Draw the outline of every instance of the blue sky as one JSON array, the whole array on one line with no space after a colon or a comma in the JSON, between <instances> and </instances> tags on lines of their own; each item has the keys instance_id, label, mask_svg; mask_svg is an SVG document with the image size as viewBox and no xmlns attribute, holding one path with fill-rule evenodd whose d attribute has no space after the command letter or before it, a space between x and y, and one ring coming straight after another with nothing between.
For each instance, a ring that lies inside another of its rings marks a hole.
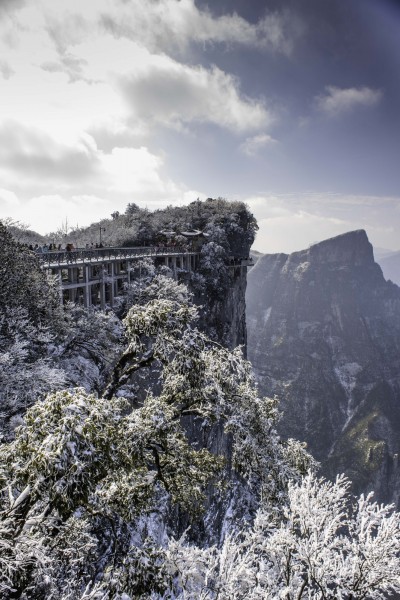
<instances>
[{"instance_id":1,"label":"blue sky","mask_svg":"<svg viewBox=\"0 0 400 600\"><path fill-rule=\"evenodd\" d=\"M219 196L247 201L261 227L254 248L266 252L289 252L349 230L365 228L373 245L399 250L398 233L400 218L400 77L400 3L388 0L215 0L211 3L189 0L1 0L0 11L0 217L10 216L43 233L56 229L67 219L70 225L84 225L124 208L132 201L151 209L190 202L198 197Z\"/></svg>"}]
</instances>

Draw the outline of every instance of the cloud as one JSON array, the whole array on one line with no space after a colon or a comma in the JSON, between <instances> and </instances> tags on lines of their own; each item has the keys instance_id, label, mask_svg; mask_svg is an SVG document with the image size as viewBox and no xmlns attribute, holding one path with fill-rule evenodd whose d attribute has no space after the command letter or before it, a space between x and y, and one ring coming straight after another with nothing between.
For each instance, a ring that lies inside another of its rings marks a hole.
<instances>
[{"instance_id":1,"label":"cloud","mask_svg":"<svg viewBox=\"0 0 400 600\"><path fill-rule=\"evenodd\" d=\"M7 168L20 176L37 178L44 178L52 180L59 180L63 182L70 181L82 180L96 173L99 165L95 150L88 137L83 137L75 144L71 146L60 144L47 134L14 121L8 121L0 125L0 137L2 141L0 148L0 161L2 168Z\"/></svg>"},{"instance_id":2,"label":"cloud","mask_svg":"<svg viewBox=\"0 0 400 600\"><path fill-rule=\"evenodd\" d=\"M256 156L264 147L278 143L274 138L267 134L259 134L248 138L241 144L240 149L244 154L250 157Z\"/></svg>"},{"instance_id":3,"label":"cloud","mask_svg":"<svg viewBox=\"0 0 400 600\"><path fill-rule=\"evenodd\" d=\"M134 0L127 2L101 0L85 3L69 0L68 6L55 10L53 0L41 0L38 6L28 6L18 14L23 40L15 54L13 62L20 78L8 92L9 99L18 94L18 101L6 101L8 111L5 116L35 123L50 132L52 123L60 130L68 118L71 127L87 131L102 128L100 111L105 119L111 114L115 122L149 136L158 124L183 130L193 123L211 123L239 134L266 128L274 118L262 99L246 97L241 90L238 79L215 66L211 67L186 65L164 54L173 34L190 44L192 40L233 43L240 42L276 48L283 47L285 37L278 14L269 14L257 24L250 23L235 14L214 17L210 12L198 9L193 0ZM100 13L122 18L122 24L133 28L132 37L117 40L104 33L104 23L98 21ZM35 84L35 90L29 108L29 119L20 93L21 81L26 92ZM64 82L62 75L66 75L71 89L62 88ZM91 86L97 91L97 99L85 88Z\"/></svg>"},{"instance_id":4,"label":"cloud","mask_svg":"<svg viewBox=\"0 0 400 600\"><path fill-rule=\"evenodd\" d=\"M241 95L237 80L215 66L210 70L200 67L188 67L165 57L158 62L148 66L146 70L136 70L128 76L119 78L120 88L130 108L133 119L143 119L169 126L177 127L190 122L208 122L233 131L242 132L266 126L272 122L272 116L261 101L255 101Z\"/></svg>"},{"instance_id":5,"label":"cloud","mask_svg":"<svg viewBox=\"0 0 400 600\"><path fill-rule=\"evenodd\" d=\"M11 67L6 61L1 60L0 63L0 73L5 80L8 80L11 76L15 74L15 72Z\"/></svg>"},{"instance_id":6,"label":"cloud","mask_svg":"<svg viewBox=\"0 0 400 600\"><path fill-rule=\"evenodd\" d=\"M383 95L381 90L375 90L368 87L340 89L334 86L326 86L327 93L316 98L316 103L319 110L330 116L336 116L351 111L356 108L361 106L368 107L374 106L379 103Z\"/></svg>"},{"instance_id":7,"label":"cloud","mask_svg":"<svg viewBox=\"0 0 400 600\"><path fill-rule=\"evenodd\" d=\"M0 191L0 217L9 217L26 223L42 233L57 229L65 216L71 224L87 225L100 218L108 217L114 210L124 211L128 202L134 201L143 207L150 204L156 209L170 204L187 203L206 194L192 190L182 182L174 181L164 173L164 157L151 152L146 146L118 148L106 151L98 148L93 139L88 135L83 135L74 145L58 142L48 135L17 122L7 122L0 126L0 136L3 142L0 148L0 177L2 184Z\"/></svg>"},{"instance_id":8,"label":"cloud","mask_svg":"<svg viewBox=\"0 0 400 600\"><path fill-rule=\"evenodd\" d=\"M8 207L18 207L19 205L19 200L16 194L15 193L11 191L6 189L0 188L0 200L2 204L7 206Z\"/></svg>"},{"instance_id":9,"label":"cloud","mask_svg":"<svg viewBox=\"0 0 400 600\"><path fill-rule=\"evenodd\" d=\"M53 41L58 51L61 55L67 52L69 47L80 43L88 33L90 26L86 19L78 12L74 13L67 11L63 15L62 19L57 19L52 15L47 16L46 21L46 30L48 34Z\"/></svg>"},{"instance_id":10,"label":"cloud","mask_svg":"<svg viewBox=\"0 0 400 600\"><path fill-rule=\"evenodd\" d=\"M250 23L235 13L215 17L207 8L199 9L193 0L132 0L124 2L126 9L122 10L120 6L113 12L109 10L103 12L100 21L102 26L116 38L123 37L138 41L151 50L157 52L185 51L190 44L223 43L227 45L238 44L251 47L266 48L277 52L290 53L293 40L298 35L298 25L287 12L277 12L268 14L256 24Z\"/></svg>"},{"instance_id":11,"label":"cloud","mask_svg":"<svg viewBox=\"0 0 400 600\"><path fill-rule=\"evenodd\" d=\"M0 171L2 178L17 189L22 190L25 196L34 187L38 196L55 196L62 190L64 195L71 197L82 194L100 196L106 193L115 198L128 198L133 194L143 195L150 201L178 196L187 191L185 186L175 183L162 173L164 164L163 157L153 153L146 147L114 147L107 152L98 148L93 138L87 134L71 145L58 142L48 135L17 122L7 122L0 126L0 137L3 143L0 147Z\"/></svg>"},{"instance_id":12,"label":"cloud","mask_svg":"<svg viewBox=\"0 0 400 600\"><path fill-rule=\"evenodd\" d=\"M0 5L0 19L1 19L3 15L7 15L11 12L20 8L25 4L25 0L1 0Z\"/></svg>"},{"instance_id":13,"label":"cloud","mask_svg":"<svg viewBox=\"0 0 400 600\"><path fill-rule=\"evenodd\" d=\"M103 155L102 159L102 163L105 173L107 173L111 182L109 188L110 190L131 193L153 193L164 192L166 187L166 181L161 178L159 171L162 166L163 162L161 158L153 154L145 147L138 148L114 148L111 153Z\"/></svg>"},{"instance_id":14,"label":"cloud","mask_svg":"<svg viewBox=\"0 0 400 600\"><path fill-rule=\"evenodd\" d=\"M65 73L68 77L70 83L74 83L78 81L84 81L90 84L95 83L95 80L89 78L84 75L84 69L88 64L85 59L78 58L67 52L59 56L61 57L59 61L46 61L39 66L45 71L52 73Z\"/></svg>"},{"instance_id":15,"label":"cloud","mask_svg":"<svg viewBox=\"0 0 400 600\"><path fill-rule=\"evenodd\" d=\"M92 79L85 76L84 72L84 68L88 66L88 62L83 58L79 58L70 52L69 48L80 44L87 38L90 31L90 25L88 21L79 14L69 13L65 13L62 19L57 19L53 16L47 16L45 28L50 38L54 43L59 61L45 61L40 65L43 70L54 73L59 72L64 72L68 76L70 84L82 80L88 83L95 83Z\"/></svg>"},{"instance_id":16,"label":"cloud","mask_svg":"<svg viewBox=\"0 0 400 600\"><path fill-rule=\"evenodd\" d=\"M112 211L112 207L108 199L85 194L72 196L57 194L44 194L30 198L25 201L20 200L13 193L6 190L0 190L0 200L4 199L2 192L14 198L14 202L7 207L0 205L0 218L5 218L12 213L12 217L20 222L26 223L28 227L43 234L57 230L63 222L67 221L70 227L74 227L78 225L89 224L97 219L98 215L105 217L109 216Z\"/></svg>"}]
</instances>

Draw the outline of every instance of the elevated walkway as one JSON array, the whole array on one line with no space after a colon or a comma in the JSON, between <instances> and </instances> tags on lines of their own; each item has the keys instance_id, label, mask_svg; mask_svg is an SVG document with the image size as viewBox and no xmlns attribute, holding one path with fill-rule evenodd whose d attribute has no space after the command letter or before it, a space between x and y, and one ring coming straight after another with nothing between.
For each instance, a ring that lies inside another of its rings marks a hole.
<instances>
[{"instance_id":1,"label":"elevated walkway","mask_svg":"<svg viewBox=\"0 0 400 600\"><path fill-rule=\"evenodd\" d=\"M147 247L83 249L44 252L37 255L42 267L58 279L60 292L60 301L64 303L69 301L82 304L86 307L99 306L103 309L108 305L114 307L116 297L122 294L133 278L133 273L137 268L137 263L144 258L151 258L156 266L166 265L171 271L174 278L197 270L200 262L200 250L193 251L179 246L147 246ZM252 260L248 258L231 257L227 265L229 269L241 269L253 265Z\"/></svg>"},{"instance_id":2,"label":"elevated walkway","mask_svg":"<svg viewBox=\"0 0 400 600\"><path fill-rule=\"evenodd\" d=\"M68 301L84 304L87 308L97 305L104 309L106 305L114 307L115 297L123 293L125 287L130 284L135 269L139 260L147 257L152 259L157 267L164 265L171 269L173 277L177 278L179 272L189 272L195 270L198 266L200 253L187 250L181 247L157 247L152 247L81 249L69 251L54 251L38 254L39 260L43 268L59 279L60 288L60 300L64 303Z\"/></svg>"}]
</instances>

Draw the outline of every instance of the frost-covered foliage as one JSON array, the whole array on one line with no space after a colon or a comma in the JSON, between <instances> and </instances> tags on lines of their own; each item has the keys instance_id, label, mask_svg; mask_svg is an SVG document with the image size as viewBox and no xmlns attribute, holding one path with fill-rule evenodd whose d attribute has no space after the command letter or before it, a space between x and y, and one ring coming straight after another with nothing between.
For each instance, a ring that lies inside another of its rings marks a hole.
<instances>
[{"instance_id":1,"label":"frost-covered foliage","mask_svg":"<svg viewBox=\"0 0 400 600\"><path fill-rule=\"evenodd\" d=\"M0 316L0 394L1 434L7 438L11 435L14 428L21 420L26 410L37 401L43 400L48 393L66 387L83 386L89 391L102 389L116 359L122 348L123 332L121 323L113 313L107 314L97 311L89 311L71 304L67 306L55 324L49 320L48 324L35 323L29 318L27 309L6 309Z\"/></svg>"},{"instance_id":2,"label":"frost-covered foliage","mask_svg":"<svg viewBox=\"0 0 400 600\"><path fill-rule=\"evenodd\" d=\"M1 417L0 434L8 438L16 424L20 422L26 409L36 401L44 399L46 394L66 386L84 386L88 391L102 388L121 348L123 332L121 323L115 316L69 304L64 308L60 306L58 294L54 282L44 274L34 253L14 239L8 226L0 222L0 411Z\"/></svg>"},{"instance_id":3,"label":"frost-covered foliage","mask_svg":"<svg viewBox=\"0 0 400 600\"><path fill-rule=\"evenodd\" d=\"M64 307L62 326L62 331L57 340L57 346L53 348L52 359L65 371L68 385L73 387L82 386L88 391L99 390L103 388L118 355L123 349L123 328L120 321L113 312L105 313L99 310L88 310L81 306L70 303Z\"/></svg>"},{"instance_id":4,"label":"frost-covered foliage","mask_svg":"<svg viewBox=\"0 0 400 600\"><path fill-rule=\"evenodd\" d=\"M276 433L277 400L259 398L250 367L239 349L229 351L197 329L198 312L186 287L170 278L166 268L158 272L150 262L141 262L130 289L123 324L113 315L68 305L62 313L36 297L46 282L30 263L33 284L40 283L31 297L19 306L18 269L26 251L0 230L6 241L10 270L1 272L15 296L3 303L0 321L0 402L15 429L15 438L0 446L0 598L28 600L193 600L278 599L353 600L386 598L390 592L399 592L399 515L389 507L375 505L369 496L355 501L348 496L348 483L341 477L333 484L306 473L316 465L301 444L293 440L283 442ZM215 290L223 283L228 257L243 256L244 249L235 245L236 234L244 235L246 244L255 233L246 211L229 212L225 201L206 201L214 218L207 222L208 241L203 248L203 284ZM210 543L210 516L224 508L225 512L217 546ZM205 531L201 543L172 518L177 515L194 531L200 521ZM209 439L220 434L227 442L220 456ZM193 206L191 226L201 227ZM134 208L126 215L134 220L139 212Z\"/></svg>"},{"instance_id":5,"label":"frost-covered foliage","mask_svg":"<svg viewBox=\"0 0 400 600\"><path fill-rule=\"evenodd\" d=\"M200 264L199 273L203 276L202 289L206 292L210 299L223 299L226 295L230 280L229 277L229 256L226 248L214 241L210 241L202 246L200 257Z\"/></svg>"},{"instance_id":6,"label":"frost-covered foliage","mask_svg":"<svg viewBox=\"0 0 400 600\"><path fill-rule=\"evenodd\" d=\"M78 598L83 584L96 578L105 580L110 590L113 586L107 575L108 571L115 577L120 573L128 589L137 590L138 570L132 571L132 582L124 566L139 550L131 547L133 522L153 509L163 487L175 501L193 507L201 500L201 489L218 467L220 460L203 451L197 452L190 447L182 431L174 408L150 397L141 409L127 413L127 402L123 399L102 400L78 388L73 392L58 392L48 396L44 403L38 403L27 412L24 426L17 430L15 441L0 448L0 474L3 499L0 528L3 546L0 588L6 598L7 587L34 598L59 598L62 591L69 587Z\"/></svg>"},{"instance_id":7,"label":"frost-covered foliage","mask_svg":"<svg viewBox=\"0 0 400 600\"><path fill-rule=\"evenodd\" d=\"M142 305L154 299L165 299L176 300L180 302L191 302L192 296L186 285L179 282L172 278L172 271L166 266L155 267L153 259L145 258L134 263L131 272L131 281L126 287L123 298L122 311L125 316L127 311L133 304L138 304Z\"/></svg>"},{"instance_id":8,"label":"frost-covered foliage","mask_svg":"<svg viewBox=\"0 0 400 600\"><path fill-rule=\"evenodd\" d=\"M34 324L28 316L28 312L25 308L15 309L6 308L0 315L0 411L3 435L8 436L15 425L19 422L20 416L32 403L32 399L37 400L44 398L48 392L62 388L66 383L66 377L63 369L50 358L49 348L53 345L54 337L47 325Z\"/></svg>"},{"instance_id":9,"label":"frost-covered foliage","mask_svg":"<svg viewBox=\"0 0 400 600\"><path fill-rule=\"evenodd\" d=\"M222 547L200 548L186 543L184 538L170 541L166 556L167 569L174 577L174 585L161 597L179 600L256 600L263 599L306 600L358 600L367 599L384 600L391 594L400 592L400 514L395 512L392 506L381 506L372 501L371 495L366 498L362 496L355 502L348 493L349 483L342 475L333 484L308 473L300 483L289 483L288 503L282 518L278 519L269 505L262 506L258 512L253 525L248 531L227 536Z\"/></svg>"},{"instance_id":10,"label":"frost-covered foliage","mask_svg":"<svg viewBox=\"0 0 400 600\"><path fill-rule=\"evenodd\" d=\"M214 225L222 228L226 233L228 244L233 255L242 256L247 252L253 241L258 227L255 219L245 204L239 201L228 201L222 198L209 198L204 201L197 200L185 206L169 206L164 209L150 211L146 208L141 208L133 203L128 204L125 213L113 213L110 219L104 219L87 227L71 229L68 233L68 239L73 242L75 247L83 247L87 244L99 243L99 229L102 228L102 243L108 246L140 246L166 241L161 232L166 230L178 233L182 231L195 230L206 231L208 227ZM64 230L50 234L48 241L65 244L65 236L68 232Z\"/></svg>"},{"instance_id":11,"label":"frost-covered foliage","mask_svg":"<svg viewBox=\"0 0 400 600\"><path fill-rule=\"evenodd\" d=\"M277 516L284 506L289 480L299 478L299 464L304 471L311 463L300 444L280 442L275 430L276 408L273 401L259 399L252 380L251 368L238 351L230 352L209 339L194 327L197 311L195 307L175 299L153 298L145 306L133 305L125 320L127 346L117 363L102 398L80 389L56 392L27 411L24 425L17 429L15 440L0 447L0 473L3 507L0 516L2 547L1 589L4 597L64 599L92 598L142 598L161 597L173 584L174 575L166 569L166 527L168 506L179 506L191 520L202 511L207 486L212 482L224 495L232 492L222 483L234 473L257 499L273 505ZM207 448L192 444L182 421L189 416L204 423L220 423L232 441L232 463L227 471L226 457L213 455ZM124 398L115 396L134 373L158 364L161 381L135 408Z\"/></svg>"},{"instance_id":12,"label":"frost-covered foliage","mask_svg":"<svg viewBox=\"0 0 400 600\"><path fill-rule=\"evenodd\" d=\"M25 246L15 241L10 229L0 220L0 313L10 309L24 309L29 320L34 324L47 324L51 321L56 321L60 313L59 302L56 290L45 274L40 268L36 255Z\"/></svg>"}]
</instances>

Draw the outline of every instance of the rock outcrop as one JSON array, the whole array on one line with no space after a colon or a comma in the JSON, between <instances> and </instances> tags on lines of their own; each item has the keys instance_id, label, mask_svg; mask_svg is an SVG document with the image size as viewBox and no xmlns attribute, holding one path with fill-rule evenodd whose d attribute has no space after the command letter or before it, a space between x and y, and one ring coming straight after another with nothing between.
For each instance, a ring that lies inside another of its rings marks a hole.
<instances>
[{"instance_id":1,"label":"rock outcrop","mask_svg":"<svg viewBox=\"0 0 400 600\"><path fill-rule=\"evenodd\" d=\"M355 492L375 490L378 500L400 502L400 471L398 459L400 448L400 288L384 279L381 268L374 262L373 249L364 230L358 230L321 242L305 250L288 255L284 254L264 255L249 273L247 297L248 355L253 364L262 394L279 396L283 413L280 428L281 435L306 441L311 452L322 464L323 473L333 478L337 472L345 472L353 482Z\"/></svg>"}]
</instances>

